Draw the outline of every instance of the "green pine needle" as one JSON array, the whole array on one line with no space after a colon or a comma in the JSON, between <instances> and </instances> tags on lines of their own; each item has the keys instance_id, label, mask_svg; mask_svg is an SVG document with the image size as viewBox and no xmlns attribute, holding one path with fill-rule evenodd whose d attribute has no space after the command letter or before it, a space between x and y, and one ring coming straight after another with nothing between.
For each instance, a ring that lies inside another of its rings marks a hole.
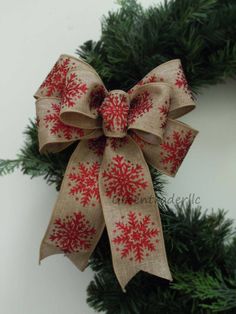
<instances>
[{"instance_id":1,"label":"green pine needle","mask_svg":"<svg viewBox=\"0 0 236 314\"><path fill-rule=\"evenodd\" d=\"M19 159L13 160L6 159L8 160L6 160L0 159L0 176L5 175L12 173L17 169L20 167L21 161Z\"/></svg>"}]
</instances>

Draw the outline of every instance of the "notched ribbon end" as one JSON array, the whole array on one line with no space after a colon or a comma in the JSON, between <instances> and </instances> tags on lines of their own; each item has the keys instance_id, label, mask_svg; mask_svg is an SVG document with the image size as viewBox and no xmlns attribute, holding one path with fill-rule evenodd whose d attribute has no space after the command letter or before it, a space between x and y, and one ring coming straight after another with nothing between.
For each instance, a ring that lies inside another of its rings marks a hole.
<instances>
[{"instance_id":1,"label":"notched ribbon end","mask_svg":"<svg viewBox=\"0 0 236 314\"><path fill-rule=\"evenodd\" d=\"M88 264L88 255L85 251L84 256L81 255L81 251L80 254L74 253L69 253L71 254L64 253L64 256L71 260L71 261L80 271L84 271L87 268ZM63 253L60 249L50 245L44 242L43 241L40 247L39 258L39 265L41 265L41 261L46 258L53 255L61 254Z\"/></svg>"},{"instance_id":2,"label":"notched ribbon end","mask_svg":"<svg viewBox=\"0 0 236 314\"><path fill-rule=\"evenodd\" d=\"M54 247L50 247L50 246L43 242L42 242L40 247L39 256L39 265L41 265L41 261L46 258L52 255L58 254L62 252L55 251L55 248Z\"/></svg>"},{"instance_id":3,"label":"notched ribbon end","mask_svg":"<svg viewBox=\"0 0 236 314\"><path fill-rule=\"evenodd\" d=\"M127 291L126 287L130 281L135 275L141 271L143 271L150 274L158 277L162 279L164 279L170 282L173 282L173 278L170 272L168 266L167 268L162 271L164 272L158 271L151 271L143 269L134 270L134 271L131 276L130 271L129 269L129 277L125 278L121 277L119 277L116 273L117 279L123 292L124 293L128 292Z\"/></svg>"}]
</instances>

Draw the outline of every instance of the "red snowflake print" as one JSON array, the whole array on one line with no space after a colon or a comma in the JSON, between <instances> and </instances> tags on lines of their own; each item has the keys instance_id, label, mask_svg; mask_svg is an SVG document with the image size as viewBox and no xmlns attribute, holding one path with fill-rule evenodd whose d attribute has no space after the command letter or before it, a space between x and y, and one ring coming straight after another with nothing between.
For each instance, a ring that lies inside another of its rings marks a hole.
<instances>
[{"instance_id":1,"label":"red snowflake print","mask_svg":"<svg viewBox=\"0 0 236 314\"><path fill-rule=\"evenodd\" d=\"M68 140L77 139L78 139L84 136L84 132L82 129L65 125L60 119L60 105L58 104L52 103L51 108L51 110L48 110L46 115L44 117L45 127L50 129L50 133L56 135L60 138L64 138Z\"/></svg>"},{"instance_id":2,"label":"red snowflake print","mask_svg":"<svg viewBox=\"0 0 236 314\"><path fill-rule=\"evenodd\" d=\"M128 118L128 123L131 124L135 122L137 118L141 117L146 113L150 111L151 108L152 110L153 105L152 100L148 91L144 91L144 92L139 94L132 100L130 104L130 108Z\"/></svg>"},{"instance_id":3,"label":"red snowflake print","mask_svg":"<svg viewBox=\"0 0 236 314\"><path fill-rule=\"evenodd\" d=\"M192 131L188 131L185 135L183 131L181 133L177 131L174 131L171 137L172 138L168 137L166 141L160 144L161 148L162 148L161 155L161 161L165 166L170 165L170 169L172 174L176 172L187 153L191 145L193 140L193 136Z\"/></svg>"},{"instance_id":4,"label":"red snowflake print","mask_svg":"<svg viewBox=\"0 0 236 314\"><path fill-rule=\"evenodd\" d=\"M90 109L95 111L97 113L106 95L106 93L105 89L103 85L97 85L92 91L90 95Z\"/></svg>"},{"instance_id":5,"label":"red snowflake print","mask_svg":"<svg viewBox=\"0 0 236 314\"><path fill-rule=\"evenodd\" d=\"M177 73L177 77L175 83L175 84L178 88L182 88L185 92L187 94L190 96L192 100L194 100L193 95L190 89L189 88L185 75L181 64L179 67L179 69Z\"/></svg>"},{"instance_id":6,"label":"red snowflake print","mask_svg":"<svg viewBox=\"0 0 236 314\"><path fill-rule=\"evenodd\" d=\"M83 213L79 212L75 212L72 216L67 216L64 219L60 218L55 219L52 232L49 239L56 244L56 246L66 254L73 253L81 251L86 251L91 247L91 243L96 233L96 229L90 226L89 222L85 217Z\"/></svg>"},{"instance_id":7,"label":"red snowflake print","mask_svg":"<svg viewBox=\"0 0 236 314\"><path fill-rule=\"evenodd\" d=\"M136 262L142 262L145 258L149 256L150 252L156 251L157 243L159 242L158 237L160 231L159 230L152 221L149 215L142 215L141 213L137 214L137 213L130 211L127 218L123 217L122 221L117 222L113 231L113 234L116 236L111 240L116 246L116 251L120 252L121 258L129 258L131 262L134 258Z\"/></svg>"},{"instance_id":8,"label":"red snowflake print","mask_svg":"<svg viewBox=\"0 0 236 314\"><path fill-rule=\"evenodd\" d=\"M94 139L90 139L88 142L89 149L90 149L98 156L103 156L104 151L106 144L106 138L105 136L101 136L101 137Z\"/></svg>"},{"instance_id":9,"label":"red snowflake print","mask_svg":"<svg viewBox=\"0 0 236 314\"><path fill-rule=\"evenodd\" d=\"M88 88L86 84L79 78L78 77L76 73L71 73L67 79L66 80L64 88L62 92L62 102L63 106L70 107L71 107L75 106L76 102L76 100L80 99L82 95L86 93Z\"/></svg>"},{"instance_id":10,"label":"red snowflake print","mask_svg":"<svg viewBox=\"0 0 236 314\"><path fill-rule=\"evenodd\" d=\"M126 96L113 93L114 94L108 94L104 100L99 110L100 114L102 115L105 128L110 131L115 130L122 130L122 131L126 130L127 126L127 120L129 109L128 101Z\"/></svg>"},{"instance_id":11,"label":"red snowflake print","mask_svg":"<svg viewBox=\"0 0 236 314\"><path fill-rule=\"evenodd\" d=\"M69 58L63 59L65 58L60 58L57 62L52 69L40 87L41 88L45 88L47 89L46 96L56 96L61 95L62 90L63 90L66 77L66 75L70 67L70 60Z\"/></svg>"},{"instance_id":12,"label":"red snowflake print","mask_svg":"<svg viewBox=\"0 0 236 314\"><path fill-rule=\"evenodd\" d=\"M169 102L167 101L165 101L165 104L159 107L158 108L159 112L160 112L161 128L165 128L167 123L167 119L169 111Z\"/></svg>"},{"instance_id":13,"label":"red snowflake print","mask_svg":"<svg viewBox=\"0 0 236 314\"><path fill-rule=\"evenodd\" d=\"M130 94L132 93L137 86L142 86L149 83L160 82L164 82L164 79L162 77L158 77L154 74L150 75L148 75L146 76L135 85L134 88L131 89L127 92Z\"/></svg>"},{"instance_id":14,"label":"red snowflake print","mask_svg":"<svg viewBox=\"0 0 236 314\"><path fill-rule=\"evenodd\" d=\"M133 204L136 202L136 198L140 195L141 190L144 190L148 185L147 181L145 181L143 177L144 175L142 166L138 164L132 164L129 160L127 161L124 157L120 155L116 155L116 156L112 158L112 162L108 164L108 168L103 172L102 176L104 180L104 184L106 192L106 196L113 199L116 202L121 202L125 204Z\"/></svg>"},{"instance_id":15,"label":"red snowflake print","mask_svg":"<svg viewBox=\"0 0 236 314\"><path fill-rule=\"evenodd\" d=\"M95 202L99 201L99 195L98 178L100 166L99 162L93 162L91 166L89 161L85 164L80 162L77 168L73 167L72 169L73 171L68 175L70 191L69 192L70 195L75 196L75 199L81 203L84 207L90 204L95 207Z\"/></svg>"}]
</instances>

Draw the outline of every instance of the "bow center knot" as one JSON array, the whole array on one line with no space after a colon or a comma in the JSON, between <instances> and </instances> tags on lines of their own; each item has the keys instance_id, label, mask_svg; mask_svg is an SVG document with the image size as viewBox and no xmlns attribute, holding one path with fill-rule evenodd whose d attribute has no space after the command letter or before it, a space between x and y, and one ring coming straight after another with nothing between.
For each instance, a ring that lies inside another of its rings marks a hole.
<instances>
[{"instance_id":1,"label":"bow center knot","mask_svg":"<svg viewBox=\"0 0 236 314\"><path fill-rule=\"evenodd\" d=\"M121 90L113 90L108 93L105 97L100 107L99 111L103 119L103 131L106 137L112 137L121 138L126 136L128 124L128 118L130 102L129 99L129 95L125 92Z\"/></svg>"}]
</instances>

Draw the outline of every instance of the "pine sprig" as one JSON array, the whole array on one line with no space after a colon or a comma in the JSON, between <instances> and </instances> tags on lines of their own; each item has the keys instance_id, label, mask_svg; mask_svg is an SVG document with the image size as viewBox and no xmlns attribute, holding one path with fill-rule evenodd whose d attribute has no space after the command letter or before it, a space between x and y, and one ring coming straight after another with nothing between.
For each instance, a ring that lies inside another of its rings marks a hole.
<instances>
[{"instance_id":1,"label":"pine sprig","mask_svg":"<svg viewBox=\"0 0 236 314\"><path fill-rule=\"evenodd\" d=\"M12 173L17 169L19 168L21 164L21 160L17 159L13 160L5 159L7 160L0 159L0 176L6 175Z\"/></svg>"},{"instance_id":2,"label":"pine sprig","mask_svg":"<svg viewBox=\"0 0 236 314\"><path fill-rule=\"evenodd\" d=\"M236 35L236 5L234 0L223 1L217 0L184 0L166 1L163 5L150 7L146 10L142 9L135 1L122 1L122 8L117 12L112 12L103 19L101 39L97 43L89 41L79 48L76 52L94 66L101 75L109 89L120 88L126 90L132 86L153 68L162 63L171 59L180 58L183 64L189 82L194 92L198 91L200 87L221 82L230 77L235 77L236 69L235 39Z\"/></svg>"},{"instance_id":3,"label":"pine sprig","mask_svg":"<svg viewBox=\"0 0 236 314\"><path fill-rule=\"evenodd\" d=\"M233 280L224 279L221 272L218 270L216 270L214 276L206 273L200 272L194 273L190 272L184 273L179 273L177 277L178 281L172 285L172 289L175 289L189 295L193 298L198 300L199 306L204 309L208 309L215 313L230 310L236 308L236 278Z\"/></svg>"},{"instance_id":4,"label":"pine sprig","mask_svg":"<svg viewBox=\"0 0 236 314\"><path fill-rule=\"evenodd\" d=\"M222 264L228 257L225 245L233 236L232 226L233 222L231 219L226 219L226 213L222 210L220 210L216 213L212 212L211 214L202 211L201 207L198 207L193 210L190 204L182 204L182 206L178 205L176 206L175 211L170 210L166 211L162 214L165 223L164 227L166 232L165 238L166 244L170 253L170 262L173 257L173 266L175 263L175 258L178 254L178 260L181 266L190 267L196 271L199 271L203 267L207 267L208 270L215 268L216 263ZM176 245L176 238L180 239L178 245ZM187 255L191 246L191 254Z\"/></svg>"}]
</instances>

